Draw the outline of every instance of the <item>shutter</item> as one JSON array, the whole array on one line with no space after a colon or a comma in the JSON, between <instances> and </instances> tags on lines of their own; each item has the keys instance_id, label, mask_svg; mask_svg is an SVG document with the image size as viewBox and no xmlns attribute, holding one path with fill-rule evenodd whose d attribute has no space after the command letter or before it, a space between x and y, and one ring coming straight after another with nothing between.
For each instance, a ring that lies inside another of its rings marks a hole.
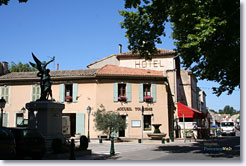
<instances>
[{"instance_id":1,"label":"shutter","mask_svg":"<svg viewBox=\"0 0 246 166\"><path fill-rule=\"evenodd\" d=\"M35 85L33 85L32 88L32 101L36 101L36 94L35 89Z\"/></svg>"},{"instance_id":2,"label":"shutter","mask_svg":"<svg viewBox=\"0 0 246 166\"><path fill-rule=\"evenodd\" d=\"M40 99L41 95L40 97L41 92L40 87L38 84L36 87L36 100L39 99Z\"/></svg>"},{"instance_id":3,"label":"shutter","mask_svg":"<svg viewBox=\"0 0 246 166\"><path fill-rule=\"evenodd\" d=\"M143 102L143 84L139 84L139 102Z\"/></svg>"},{"instance_id":4,"label":"shutter","mask_svg":"<svg viewBox=\"0 0 246 166\"><path fill-rule=\"evenodd\" d=\"M156 102L156 84L151 84L151 95L153 99L153 102Z\"/></svg>"},{"instance_id":5,"label":"shutter","mask_svg":"<svg viewBox=\"0 0 246 166\"><path fill-rule=\"evenodd\" d=\"M60 84L59 95L59 100L60 102L64 102L65 88L65 84Z\"/></svg>"},{"instance_id":6,"label":"shutter","mask_svg":"<svg viewBox=\"0 0 246 166\"><path fill-rule=\"evenodd\" d=\"M6 90L5 93L5 97L6 103L9 103L9 99L8 101L9 97L9 88L7 87L4 89Z\"/></svg>"},{"instance_id":7,"label":"shutter","mask_svg":"<svg viewBox=\"0 0 246 166\"><path fill-rule=\"evenodd\" d=\"M118 83L114 83L113 92L113 101L116 102L118 101Z\"/></svg>"},{"instance_id":8,"label":"shutter","mask_svg":"<svg viewBox=\"0 0 246 166\"><path fill-rule=\"evenodd\" d=\"M132 84L128 83L126 85L126 90L127 102L131 102L132 98L131 91L131 85Z\"/></svg>"},{"instance_id":9,"label":"shutter","mask_svg":"<svg viewBox=\"0 0 246 166\"><path fill-rule=\"evenodd\" d=\"M4 87L1 87L1 97L4 97Z\"/></svg>"},{"instance_id":10,"label":"shutter","mask_svg":"<svg viewBox=\"0 0 246 166\"><path fill-rule=\"evenodd\" d=\"M73 85L73 102L78 102L77 98L78 94L78 85L79 84L75 83Z\"/></svg>"},{"instance_id":11,"label":"shutter","mask_svg":"<svg viewBox=\"0 0 246 166\"><path fill-rule=\"evenodd\" d=\"M5 113L3 115L3 126L6 127L7 127L8 121L8 115L9 114Z\"/></svg>"},{"instance_id":12,"label":"shutter","mask_svg":"<svg viewBox=\"0 0 246 166\"><path fill-rule=\"evenodd\" d=\"M82 135L86 134L85 133L85 114L83 113L76 113L76 134L80 134L79 133Z\"/></svg>"}]
</instances>

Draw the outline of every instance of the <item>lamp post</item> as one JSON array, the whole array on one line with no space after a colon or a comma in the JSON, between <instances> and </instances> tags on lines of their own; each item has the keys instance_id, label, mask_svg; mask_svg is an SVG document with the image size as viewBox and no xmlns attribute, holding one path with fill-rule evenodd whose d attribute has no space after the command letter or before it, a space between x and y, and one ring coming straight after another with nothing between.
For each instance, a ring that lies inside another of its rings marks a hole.
<instances>
[{"instance_id":1,"label":"lamp post","mask_svg":"<svg viewBox=\"0 0 246 166\"><path fill-rule=\"evenodd\" d=\"M2 97L0 100L1 116L1 122L0 127L4 126L3 125L3 109L5 106L6 102L4 98Z\"/></svg>"},{"instance_id":2,"label":"lamp post","mask_svg":"<svg viewBox=\"0 0 246 166\"><path fill-rule=\"evenodd\" d=\"M142 139L143 141L143 137L144 123L144 106L142 106L142 111L141 109L142 113Z\"/></svg>"},{"instance_id":3,"label":"lamp post","mask_svg":"<svg viewBox=\"0 0 246 166\"><path fill-rule=\"evenodd\" d=\"M90 142L90 119L91 107L89 106L87 107L88 119L88 142Z\"/></svg>"}]
</instances>

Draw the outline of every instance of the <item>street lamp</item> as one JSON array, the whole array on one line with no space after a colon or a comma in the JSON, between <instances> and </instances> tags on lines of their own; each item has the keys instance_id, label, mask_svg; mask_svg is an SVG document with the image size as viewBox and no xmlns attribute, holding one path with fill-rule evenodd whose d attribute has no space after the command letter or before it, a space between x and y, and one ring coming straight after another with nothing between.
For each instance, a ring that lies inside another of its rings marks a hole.
<instances>
[{"instance_id":1,"label":"street lamp","mask_svg":"<svg viewBox=\"0 0 246 166\"><path fill-rule=\"evenodd\" d=\"M3 97L0 99L0 101L1 115L1 122L0 127L4 126L3 125L3 108L5 107L6 101Z\"/></svg>"},{"instance_id":2,"label":"street lamp","mask_svg":"<svg viewBox=\"0 0 246 166\"><path fill-rule=\"evenodd\" d=\"M89 106L87 107L88 119L88 142L90 142L90 137L89 132L90 128L89 124L90 126L90 119L91 107Z\"/></svg>"}]
</instances>

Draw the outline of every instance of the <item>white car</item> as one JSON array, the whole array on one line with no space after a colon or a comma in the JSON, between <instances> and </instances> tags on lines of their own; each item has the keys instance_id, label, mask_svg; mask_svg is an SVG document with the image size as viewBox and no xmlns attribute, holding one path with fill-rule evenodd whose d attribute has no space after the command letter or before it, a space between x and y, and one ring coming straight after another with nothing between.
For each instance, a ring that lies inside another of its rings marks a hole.
<instances>
[{"instance_id":1,"label":"white car","mask_svg":"<svg viewBox=\"0 0 246 166\"><path fill-rule=\"evenodd\" d=\"M220 123L221 129L221 135L230 135L235 136L236 135L234 123L233 121L223 121Z\"/></svg>"}]
</instances>

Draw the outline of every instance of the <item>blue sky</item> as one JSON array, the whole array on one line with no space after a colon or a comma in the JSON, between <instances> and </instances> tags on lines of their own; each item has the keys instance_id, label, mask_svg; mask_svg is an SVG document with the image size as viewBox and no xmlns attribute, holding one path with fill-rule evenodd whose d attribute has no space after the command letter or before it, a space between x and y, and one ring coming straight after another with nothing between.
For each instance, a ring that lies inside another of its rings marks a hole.
<instances>
[{"instance_id":1,"label":"blue sky","mask_svg":"<svg viewBox=\"0 0 246 166\"><path fill-rule=\"evenodd\" d=\"M1 6L0 9L0 61L5 61L9 62L13 61L16 63L20 62L25 63L32 61L31 52L33 52L39 59L48 61L51 57L55 56L56 60L48 66L51 70L55 70L58 62L60 66L60 70L81 69L85 69L87 65L97 60L112 54L118 53L118 45L120 42L123 46L123 52L127 51L128 40L125 36L125 30L121 28L119 22L124 19L118 13L119 10L124 10L124 0L105 0L107 1L97 0L90 1L82 0L75 0L71 1L65 0L30 0L26 3L20 3L16 0L11 0L8 6ZM233 94L229 96L225 93L218 97L212 94L212 86L217 86L217 83L205 81L198 81L198 86L202 88L207 94L207 106L213 110L223 109L225 105L233 106L236 110L240 110L240 89L237 89ZM156 46L160 48L174 49L173 41L169 36L171 32L170 25L167 25L167 37L164 37L163 44Z\"/></svg>"}]
</instances>

